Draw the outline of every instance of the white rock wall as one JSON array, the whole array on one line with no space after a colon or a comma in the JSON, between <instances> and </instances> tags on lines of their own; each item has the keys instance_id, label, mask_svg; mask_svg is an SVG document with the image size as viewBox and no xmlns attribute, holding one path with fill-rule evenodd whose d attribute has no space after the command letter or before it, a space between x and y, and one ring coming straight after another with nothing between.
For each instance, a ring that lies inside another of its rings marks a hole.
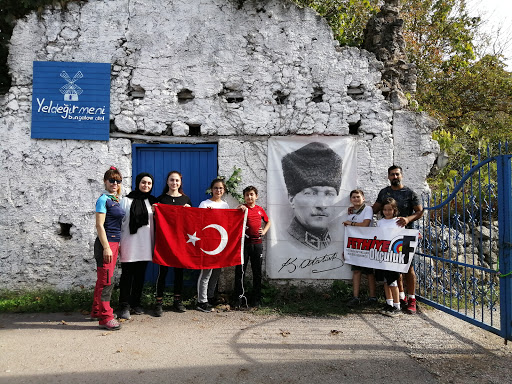
<instances>
[{"instance_id":1,"label":"white rock wall","mask_svg":"<svg viewBox=\"0 0 512 384\"><path fill-rule=\"evenodd\" d=\"M9 64L14 86L0 102L1 161L0 175L5 182L0 194L0 288L12 289L51 286L59 288L90 286L94 283L93 241L95 237L93 204L103 188L101 181L103 173L112 163L120 168L129 186L131 174L131 144L134 138L177 143L218 142L219 174L231 175L234 166L242 168L242 184L249 182L260 188L260 203L266 204L266 164L267 138L272 135L348 135L351 129L360 138L358 150L358 185L366 191L368 200L373 200L381 188L387 184L387 167L395 161L407 170L404 181L419 192L426 188L425 179L437 151L437 145L429 136L433 126L427 116L409 112L393 112L377 88L382 64L370 53L354 48L339 48L326 22L310 10L297 8L286 0L253 1L215 0L178 0L163 2L156 0L90 0L85 3L71 3L66 11L47 9L39 19L34 13L18 22L12 37ZM108 143L70 140L30 140L32 65L34 60L44 61L112 62L111 99L111 119L117 130ZM72 224L70 240L60 236L60 223ZM200 137L188 137L190 126L200 129Z\"/></svg>"}]
</instances>

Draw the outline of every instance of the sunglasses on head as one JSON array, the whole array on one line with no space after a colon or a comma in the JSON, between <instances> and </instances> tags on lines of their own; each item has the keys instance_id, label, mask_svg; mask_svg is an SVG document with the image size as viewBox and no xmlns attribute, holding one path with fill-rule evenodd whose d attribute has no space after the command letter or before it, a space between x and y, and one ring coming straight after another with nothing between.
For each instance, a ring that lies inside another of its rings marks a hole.
<instances>
[{"instance_id":1,"label":"sunglasses on head","mask_svg":"<svg viewBox=\"0 0 512 384\"><path fill-rule=\"evenodd\" d=\"M109 183L113 184L118 183L116 184L121 184L122 182L122 180L119 180L111 178L112 179L108 179Z\"/></svg>"}]
</instances>

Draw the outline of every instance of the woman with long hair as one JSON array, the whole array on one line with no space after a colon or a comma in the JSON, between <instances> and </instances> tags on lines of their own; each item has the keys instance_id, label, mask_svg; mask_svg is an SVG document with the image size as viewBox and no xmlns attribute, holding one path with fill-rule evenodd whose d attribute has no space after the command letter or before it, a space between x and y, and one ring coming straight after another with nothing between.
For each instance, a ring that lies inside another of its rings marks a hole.
<instances>
[{"instance_id":1,"label":"woman with long hair","mask_svg":"<svg viewBox=\"0 0 512 384\"><path fill-rule=\"evenodd\" d=\"M173 170L167 175L166 184L162 194L157 199L157 203L163 204L176 205L187 207L191 207L192 203L189 197L183 192L182 183L182 175L180 172ZM182 302L183 280L184 269L174 267L174 292L173 309L177 312L185 312L186 310ZM160 317L163 313L163 295L165 288L165 281L169 267L161 265L160 264L156 287L156 295L155 316Z\"/></svg>"}]
</instances>

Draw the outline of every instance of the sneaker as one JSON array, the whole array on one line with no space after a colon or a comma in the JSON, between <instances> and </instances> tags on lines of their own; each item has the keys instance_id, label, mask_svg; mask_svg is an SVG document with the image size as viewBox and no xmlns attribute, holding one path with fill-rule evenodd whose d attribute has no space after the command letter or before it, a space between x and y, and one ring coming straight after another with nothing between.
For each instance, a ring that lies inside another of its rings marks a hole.
<instances>
[{"instance_id":1,"label":"sneaker","mask_svg":"<svg viewBox=\"0 0 512 384\"><path fill-rule=\"evenodd\" d=\"M406 311L406 309L408 305L407 299L400 299L400 306L403 311Z\"/></svg>"},{"instance_id":2,"label":"sneaker","mask_svg":"<svg viewBox=\"0 0 512 384\"><path fill-rule=\"evenodd\" d=\"M415 314L416 312L416 299L414 298L410 298L409 297L408 302L405 308L406 308L406 312L410 314Z\"/></svg>"},{"instance_id":3,"label":"sneaker","mask_svg":"<svg viewBox=\"0 0 512 384\"><path fill-rule=\"evenodd\" d=\"M111 331L115 330L119 330L121 327L120 323L115 319L112 319L107 322L107 323L99 325L99 328L104 329L111 330Z\"/></svg>"},{"instance_id":4,"label":"sneaker","mask_svg":"<svg viewBox=\"0 0 512 384\"><path fill-rule=\"evenodd\" d=\"M91 314L89 318L87 318L91 321L99 321L101 320L101 316L98 314ZM114 319L117 319L118 318L117 314L113 313Z\"/></svg>"},{"instance_id":5,"label":"sneaker","mask_svg":"<svg viewBox=\"0 0 512 384\"><path fill-rule=\"evenodd\" d=\"M140 315L144 314L144 312L143 308L139 306L135 306L132 310L132 313L136 315Z\"/></svg>"},{"instance_id":6,"label":"sneaker","mask_svg":"<svg viewBox=\"0 0 512 384\"><path fill-rule=\"evenodd\" d=\"M203 303L197 303L196 309L203 312L207 312L208 313L212 311L212 306L207 302Z\"/></svg>"},{"instance_id":7,"label":"sneaker","mask_svg":"<svg viewBox=\"0 0 512 384\"><path fill-rule=\"evenodd\" d=\"M391 306L387 304L384 304L379 312L379 313L384 315L385 313Z\"/></svg>"},{"instance_id":8,"label":"sneaker","mask_svg":"<svg viewBox=\"0 0 512 384\"><path fill-rule=\"evenodd\" d=\"M184 305L183 305L181 300L174 300L173 305L173 310L177 312L182 313L186 312L186 309Z\"/></svg>"},{"instance_id":9,"label":"sneaker","mask_svg":"<svg viewBox=\"0 0 512 384\"><path fill-rule=\"evenodd\" d=\"M122 319L131 320L130 311L129 307L123 307L119 312L118 318Z\"/></svg>"},{"instance_id":10,"label":"sneaker","mask_svg":"<svg viewBox=\"0 0 512 384\"><path fill-rule=\"evenodd\" d=\"M347 302L347 306L350 308L352 308L356 307L360 305L360 299L358 297L354 297Z\"/></svg>"},{"instance_id":11,"label":"sneaker","mask_svg":"<svg viewBox=\"0 0 512 384\"><path fill-rule=\"evenodd\" d=\"M161 317L163 313L163 311L162 304L156 304L155 309L155 317Z\"/></svg>"},{"instance_id":12,"label":"sneaker","mask_svg":"<svg viewBox=\"0 0 512 384\"><path fill-rule=\"evenodd\" d=\"M396 307L388 305L386 305L386 307L380 311L381 314L387 316L392 317L396 317L399 315L399 311Z\"/></svg>"},{"instance_id":13,"label":"sneaker","mask_svg":"<svg viewBox=\"0 0 512 384\"><path fill-rule=\"evenodd\" d=\"M375 297L370 297L366 302L367 305L373 307L377 306L378 304L378 299Z\"/></svg>"}]
</instances>

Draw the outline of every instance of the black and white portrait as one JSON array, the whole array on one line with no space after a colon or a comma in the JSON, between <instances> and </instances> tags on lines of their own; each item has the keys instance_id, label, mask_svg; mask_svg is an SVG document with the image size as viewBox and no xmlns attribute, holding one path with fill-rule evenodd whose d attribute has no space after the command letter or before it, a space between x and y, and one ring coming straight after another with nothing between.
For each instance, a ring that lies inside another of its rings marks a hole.
<instances>
[{"instance_id":1,"label":"black and white portrait","mask_svg":"<svg viewBox=\"0 0 512 384\"><path fill-rule=\"evenodd\" d=\"M271 278L313 278L317 279L350 278L350 270L346 273L341 255L343 242L341 216L349 204L348 192L356 185L355 173L355 141L351 138L315 137L286 137L269 139L268 178L268 213L275 224L270 232L267 262L267 272Z\"/></svg>"},{"instance_id":2,"label":"black and white portrait","mask_svg":"<svg viewBox=\"0 0 512 384\"><path fill-rule=\"evenodd\" d=\"M331 241L329 230L329 225L336 216L335 203L340 190L342 174L342 158L326 144L318 142L312 142L284 156L281 162L283 174L291 207L293 209L294 217L288 228L288 233L299 242L315 250L321 250L330 245Z\"/></svg>"}]
</instances>

